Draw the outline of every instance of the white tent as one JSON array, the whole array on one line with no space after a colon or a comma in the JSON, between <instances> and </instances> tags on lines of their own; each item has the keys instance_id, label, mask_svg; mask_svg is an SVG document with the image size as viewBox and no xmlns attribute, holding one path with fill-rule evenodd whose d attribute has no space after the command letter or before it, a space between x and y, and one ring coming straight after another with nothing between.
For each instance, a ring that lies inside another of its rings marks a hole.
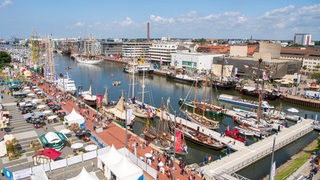
<instances>
[{"instance_id":1,"label":"white tent","mask_svg":"<svg viewBox=\"0 0 320 180\"><path fill-rule=\"evenodd\" d=\"M95 174L94 172L88 173L90 172L86 172L88 171L83 167L81 173L76 176L72 178L67 179L70 180L99 180L99 179Z\"/></svg>"},{"instance_id":2,"label":"white tent","mask_svg":"<svg viewBox=\"0 0 320 180\"><path fill-rule=\"evenodd\" d=\"M110 169L114 175L115 175L117 180L138 180L143 179L143 170L134 164L130 162L127 158L123 157L119 162L110 166Z\"/></svg>"},{"instance_id":3,"label":"white tent","mask_svg":"<svg viewBox=\"0 0 320 180\"><path fill-rule=\"evenodd\" d=\"M31 176L31 180L49 180L46 174L42 169L41 171L37 171L37 172L32 174Z\"/></svg>"},{"instance_id":4,"label":"white tent","mask_svg":"<svg viewBox=\"0 0 320 180\"><path fill-rule=\"evenodd\" d=\"M6 145L4 140L0 142L0 157L2 157L6 155L7 153Z\"/></svg>"},{"instance_id":5,"label":"white tent","mask_svg":"<svg viewBox=\"0 0 320 180\"><path fill-rule=\"evenodd\" d=\"M70 125L74 123L78 123L80 127L84 126L85 125L85 121L84 117L79 114L73 109L71 113L68 115L64 117L64 124L68 123Z\"/></svg>"},{"instance_id":6,"label":"white tent","mask_svg":"<svg viewBox=\"0 0 320 180\"><path fill-rule=\"evenodd\" d=\"M110 179L111 177L111 172L109 168L110 166L119 162L123 157L123 155L118 152L114 147L113 144L109 151L105 154L100 155L98 156L97 165L100 169L104 170L104 174L107 179Z\"/></svg>"}]
</instances>

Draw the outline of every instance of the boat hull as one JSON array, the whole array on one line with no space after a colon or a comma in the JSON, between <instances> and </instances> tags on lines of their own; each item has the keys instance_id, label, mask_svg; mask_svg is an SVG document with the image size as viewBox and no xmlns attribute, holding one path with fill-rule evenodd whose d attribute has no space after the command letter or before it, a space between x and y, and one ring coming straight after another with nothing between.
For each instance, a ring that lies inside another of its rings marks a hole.
<instances>
[{"instance_id":1,"label":"boat hull","mask_svg":"<svg viewBox=\"0 0 320 180\"><path fill-rule=\"evenodd\" d=\"M196 80L199 87L200 86L201 86L203 82L203 80L187 79L180 78L175 76L171 74L166 74L166 78L174 81L186 84L190 84L191 85L196 83Z\"/></svg>"}]
</instances>

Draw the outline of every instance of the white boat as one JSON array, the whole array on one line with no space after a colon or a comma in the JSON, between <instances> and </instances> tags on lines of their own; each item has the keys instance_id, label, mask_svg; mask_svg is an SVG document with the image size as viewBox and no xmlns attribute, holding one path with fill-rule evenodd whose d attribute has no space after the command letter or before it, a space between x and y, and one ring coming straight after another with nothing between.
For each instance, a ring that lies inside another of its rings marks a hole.
<instances>
[{"instance_id":1,"label":"white boat","mask_svg":"<svg viewBox=\"0 0 320 180\"><path fill-rule=\"evenodd\" d=\"M233 104L244 106L252 108L259 108L259 102L251 100L249 100L241 99L240 97L236 96L229 95L225 94L221 94L218 98L219 101L221 101ZM270 104L266 101L262 101L261 109L273 109L274 107L275 106L268 105Z\"/></svg>"},{"instance_id":2,"label":"white boat","mask_svg":"<svg viewBox=\"0 0 320 180\"><path fill-rule=\"evenodd\" d=\"M83 45L83 49L80 54L80 55L74 57L77 62L85 64L98 64L102 62L104 60L98 57L101 53L101 46L100 42L96 40L97 39L90 37L92 38L86 39L84 40Z\"/></svg>"},{"instance_id":3,"label":"white boat","mask_svg":"<svg viewBox=\"0 0 320 180\"><path fill-rule=\"evenodd\" d=\"M304 118L298 115L286 115L285 118L286 119L290 121L293 121L298 123L302 121L303 119L304 121Z\"/></svg>"},{"instance_id":4,"label":"white boat","mask_svg":"<svg viewBox=\"0 0 320 180\"><path fill-rule=\"evenodd\" d=\"M75 59L77 62L85 64L90 64L92 65L101 63L103 60L104 59L99 59L95 57L91 57L80 55L81 56L76 56Z\"/></svg>"},{"instance_id":5,"label":"white boat","mask_svg":"<svg viewBox=\"0 0 320 180\"><path fill-rule=\"evenodd\" d=\"M72 94L75 94L76 90L77 90L74 80L71 80L71 79L67 73L66 77L64 74L64 76L60 78L56 81L54 82L58 85L57 86L60 90L68 92Z\"/></svg>"},{"instance_id":6,"label":"white boat","mask_svg":"<svg viewBox=\"0 0 320 180\"><path fill-rule=\"evenodd\" d=\"M91 106L96 106L96 103L97 97L98 96L92 95L91 84L88 91L79 92L80 97L82 98L84 102Z\"/></svg>"}]
</instances>

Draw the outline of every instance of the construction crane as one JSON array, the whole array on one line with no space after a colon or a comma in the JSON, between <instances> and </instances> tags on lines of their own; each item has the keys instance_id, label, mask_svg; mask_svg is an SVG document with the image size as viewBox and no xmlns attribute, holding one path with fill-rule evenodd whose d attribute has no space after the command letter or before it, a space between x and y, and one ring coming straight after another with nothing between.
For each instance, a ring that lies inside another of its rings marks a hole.
<instances>
[{"instance_id":1,"label":"construction crane","mask_svg":"<svg viewBox=\"0 0 320 180\"><path fill-rule=\"evenodd\" d=\"M30 64L34 67L35 71L38 67L40 62L40 39L37 32L34 30L33 29L32 36L30 38L30 44L31 56L32 64Z\"/></svg>"}]
</instances>

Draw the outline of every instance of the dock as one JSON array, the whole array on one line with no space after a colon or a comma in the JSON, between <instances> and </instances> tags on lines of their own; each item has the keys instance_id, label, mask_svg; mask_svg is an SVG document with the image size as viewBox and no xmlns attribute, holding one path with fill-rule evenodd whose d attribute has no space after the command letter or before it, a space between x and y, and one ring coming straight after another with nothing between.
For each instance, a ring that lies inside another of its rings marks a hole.
<instances>
[{"instance_id":1,"label":"dock","mask_svg":"<svg viewBox=\"0 0 320 180\"><path fill-rule=\"evenodd\" d=\"M309 119L305 119L300 123L294 125L289 128L283 127L279 133L268 137L255 143L251 145L241 149L233 153L228 156L223 157L221 160L216 160L211 163L199 168L204 171L204 175L206 179L233 179L229 177L234 173L263 158L272 153L273 142L275 138L275 151L283 147L300 138L314 130L313 120Z\"/></svg>"}]
</instances>

